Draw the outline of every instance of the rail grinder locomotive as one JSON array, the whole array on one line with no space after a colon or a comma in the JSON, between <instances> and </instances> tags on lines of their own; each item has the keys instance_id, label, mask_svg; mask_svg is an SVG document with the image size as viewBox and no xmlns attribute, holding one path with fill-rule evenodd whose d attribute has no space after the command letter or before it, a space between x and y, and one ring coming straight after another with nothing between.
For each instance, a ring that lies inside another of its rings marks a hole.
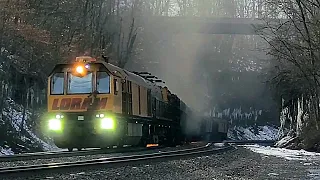
<instances>
[{"instance_id":1,"label":"rail grinder locomotive","mask_svg":"<svg viewBox=\"0 0 320 180\"><path fill-rule=\"evenodd\" d=\"M183 129L187 122L186 119L195 113L176 95L171 93L168 88L159 86L156 79L150 79L150 75L146 72L131 72L111 64L106 61L98 60L88 56L82 56L77 58L73 63L57 64L48 77L48 112L46 116L46 125L56 145L61 148L68 148L70 152L74 148L100 147L101 148L113 146L121 147L125 144L135 146L145 146L149 143L154 144L161 144L170 146L182 143L186 138L186 134ZM221 138L226 134L226 130L220 128ZM218 123L221 127L226 127L226 122ZM195 136L201 136L205 135L198 131ZM206 118L203 122L209 122ZM205 127L202 123L200 126Z\"/></svg>"}]
</instances>

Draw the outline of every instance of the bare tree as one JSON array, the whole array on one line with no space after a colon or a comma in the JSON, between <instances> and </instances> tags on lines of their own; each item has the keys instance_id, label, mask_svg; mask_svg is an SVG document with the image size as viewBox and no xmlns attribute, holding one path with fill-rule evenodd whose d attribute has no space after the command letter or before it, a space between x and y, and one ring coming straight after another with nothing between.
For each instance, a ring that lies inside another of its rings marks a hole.
<instances>
[{"instance_id":1,"label":"bare tree","mask_svg":"<svg viewBox=\"0 0 320 180\"><path fill-rule=\"evenodd\" d=\"M21 126L21 130L27 124L33 124L37 122L35 116L31 121L27 121L27 112L31 110L35 115L37 111L43 111L45 100L46 78L50 69L58 62L68 61L72 60L74 56L78 56L87 53L93 56L99 56L103 55L111 56L115 63L123 67L125 63L131 59L135 47L134 45L137 33L136 24L134 18L135 12L141 8L138 0L133 4L128 1L116 0L94 0L76 1L70 0L64 1L54 0L50 1L30 0L21 1L17 0L10 1L4 0L0 0L0 66L0 73L6 74L6 76L0 76L0 108L1 112L7 98L12 98L19 104L23 105L23 120ZM11 92L6 92L8 88Z\"/></svg>"},{"instance_id":2,"label":"bare tree","mask_svg":"<svg viewBox=\"0 0 320 180\"><path fill-rule=\"evenodd\" d=\"M283 18L277 23L267 21L266 28L262 36L270 45L269 55L272 55L274 67L272 70L270 82L276 90L279 98L283 98L283 109L287 108L289 116L292 120L290 122L290 134L295 140L285 145L290 147L307 149L318 148L316 144L320 141L320 133L318 133L319 114L319 73L318 69L320 64L319 53L319 27L319 21L317 17L320 11L318 1L282 0L268 2L269 7L278 7L277 11L281 12L281 17L276 18ZM282 123L289 122L284 119ZM312 133L312 138L310 138L310 133Z\"/></svg>"}]
</instances>

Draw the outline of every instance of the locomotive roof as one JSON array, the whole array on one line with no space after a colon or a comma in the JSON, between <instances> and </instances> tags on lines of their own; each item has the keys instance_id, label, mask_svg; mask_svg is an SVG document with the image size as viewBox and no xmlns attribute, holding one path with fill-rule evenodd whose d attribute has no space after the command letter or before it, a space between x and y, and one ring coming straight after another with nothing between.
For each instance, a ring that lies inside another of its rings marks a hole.
<instances>
[{"instance_id":1,"label":"locomotive roof","mask_svg":"<svg viewBox=\"0 0 320 180\"><path fill-rule=\"evenodd\" d=\"M155 83L149 81L140 76L129 71L116 66L112 64L103 62L103 63L107 68L108 69L112 72L116 70L117 71L121 73L121 75L126 77L126 79L136 83L137 84L148 88L151 89L151 93L156 97L159 99L163 99L162 98L161 88Z\"/></svg>"},{"instance_id":2,"label":"locomotive roof","mask_svg":"<svg viewBox=\"0 0 320 180\"><path fill-rule=\"evenodd\" d=\"M109 71L111 71L115 76L114 71L118 71L122 76L131 81L143 86L148 87L149 87L151 82L146 81L144 78L131 72L114 65L109 63L103 63Z\"/></svg>"},{"instance_id":3,"label":"locomotive roof","mask_svg":"<svg viewBox=\"0 0 320 180\"><path fill-rule=\"evenodd\" d=\"M155 83L149 81L140 76L129 71L114 65L103 61L94 61L93 64L101 64L105 66L112 75L117 76L120 74L121 78L124 78L137 84L141 86L147 87L147 88L151 89L153 96L154 94L157 98L162 99L161 88ZM64 66L69 66L73 64L71 63L61 63L63 64L58 64L56 65L51 73L51 74L58 69L63 67Z\"/></svg>"},{"instance_id":4,"label":"locomotive roof","mask_svg":"<svg viewBox=\"0 0 320 180\"><path fill-rule=\"evenodd\" d=\"M146 87L150 89L151 89L151 93L158 99L162 100L162 94L160 86L159 86L155 83L149 81L140 76L129 71L121 68L112 64L104 62L102 62L109 71L111 71L111 73L114 73L114 71L117 71L124 77L128 80L134 82L139 85L142 86Z\"/></svg>"}]
</instances>

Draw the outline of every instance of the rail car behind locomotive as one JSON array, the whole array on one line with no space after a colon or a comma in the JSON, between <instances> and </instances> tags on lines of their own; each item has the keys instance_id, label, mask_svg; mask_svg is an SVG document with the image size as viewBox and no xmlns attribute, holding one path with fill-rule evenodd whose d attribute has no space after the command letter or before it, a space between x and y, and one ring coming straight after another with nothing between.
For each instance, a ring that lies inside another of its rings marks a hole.
<instances>
[{"instance_id":1,"label":"rail car behind locomotive","mask_svg":"<svg viewBox=\"0 0 320 180\"><path fill-rule=\"evenodd\" d=\"M61 148L67 148L71 151L74 148L99 147L106 147L115 145L121 148L123 144L138 146L146 146L147 143L152 143L170 145L174 145L182 141L184 134L182 131L181 124L191 111L175 94L173 94L165 87L158 86L154 81L149 79L141 74L130 72L104 61L100 61L88 56L77 57L74 63L56 65L48 78L48 102L47 127L57 146Z\"/></svg>"},{"instance_id":2,"label":"rail car behind locomotive","mask_svg":"<svg viewBox=\"0 0 320 180\"><path fill-rule=\"evenodd\" d=\"M192 111L188 113L188 117L182 119L181 124L183 131L183 135L186 141L190 142L191 141L201 141L201 140L213 142L220 142L223 140L227 139L228 125L228 121L224 119L207 116L202 115L202 114L195 111Z\"/></svg>"}]
</instances>

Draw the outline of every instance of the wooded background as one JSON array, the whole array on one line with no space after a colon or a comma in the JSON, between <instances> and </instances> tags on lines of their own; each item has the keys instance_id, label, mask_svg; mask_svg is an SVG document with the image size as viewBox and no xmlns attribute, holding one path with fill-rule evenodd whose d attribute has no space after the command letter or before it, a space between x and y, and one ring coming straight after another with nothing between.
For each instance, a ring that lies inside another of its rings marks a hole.
<instances>
[{"instance_id":1,"label":"wooded background","mask_svg":"<svg viewBox=\"0 0 320 180\"><path fill-rule=\"evenodd\" d=\"M142 68L154 72L167 82L169 88L184 98L188 102L195 102L193 98L198 99L194 106L202 106L202 111L209 112L215 116L221 116L229 118L237 125L254 125L259 121L262 125L268 122L277 123L279 108L272 98L271 94L266 85L268 68L273 67L271 61L266 61L265 50L265 41L258 36L228 35L213 35L209 38L192 35L177 36L165 35L167 37L160 38L156 35L161 34L161 29L156 32L146 32L143 27L137 27L138 17L159 16L193 16L208 17L277 18L279 14L274 13L278 8L277 4L267 2L263 0L52 0L48 1L36 0L0 0L0 94L0 112L4 107L6 99L10 98L24 107L24 112L29 109L33 114L45 112L46 108L46 77L56 63L72 61L75 56L86 55L97 57L104 55L111 57L111 62L127 69ZM183 68L177 68L189 59L191 69L186 73ZM40 118L33 118L27 122L32 125L39 123ZM175 87L176 82L184 82L179 87ZM188 56L188 51L193 52L192 56ZM186 88L192 88L190 92L186 92ZM278 95L275 100L279 101ZM195 84L197 88L193 88Z\"/></svg>"}]
</instances>

